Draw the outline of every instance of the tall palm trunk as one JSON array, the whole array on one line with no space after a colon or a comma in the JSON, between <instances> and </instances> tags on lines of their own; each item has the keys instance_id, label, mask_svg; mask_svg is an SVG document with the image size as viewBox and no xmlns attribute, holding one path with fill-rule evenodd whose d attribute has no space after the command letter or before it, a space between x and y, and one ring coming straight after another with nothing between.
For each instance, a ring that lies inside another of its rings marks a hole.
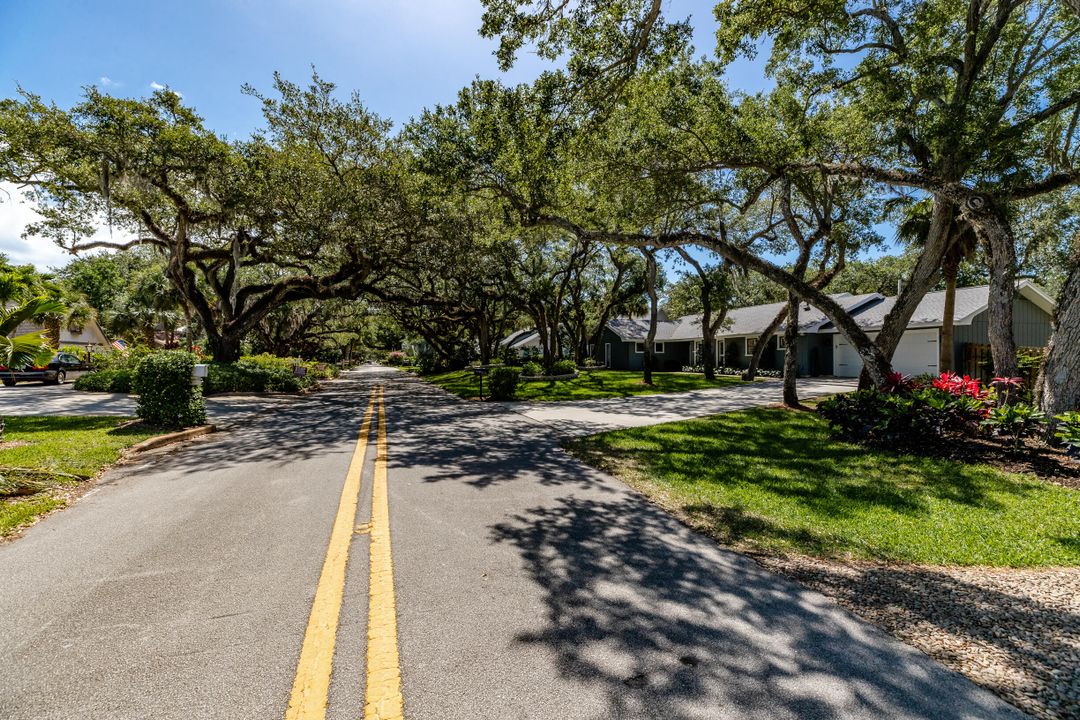
<instances>
[{"instance_id":1,"label":"tall palm trunk","mask_svg":"<svg viewBox=\"0 0 1080 720\"><path fill-rule=\"evenodd\" d=\"M943 273L946 287L945 291L943 321L939 349L939 372L955 371L954 342L954 320L958 269L959 271L959 258L947 257L943 269Z\"/></svg>"},{"instance_id":2,"label":"tall palm trunk","mask_svg":"<svg viewBox=\"0 0 1080 720\"><path fill-rule=\"evenodd\" d=\"M48 346L57 351L60 346L61 322L61 318L49 316L44 323L44 333Z\"/></svg>"}]
</instances>

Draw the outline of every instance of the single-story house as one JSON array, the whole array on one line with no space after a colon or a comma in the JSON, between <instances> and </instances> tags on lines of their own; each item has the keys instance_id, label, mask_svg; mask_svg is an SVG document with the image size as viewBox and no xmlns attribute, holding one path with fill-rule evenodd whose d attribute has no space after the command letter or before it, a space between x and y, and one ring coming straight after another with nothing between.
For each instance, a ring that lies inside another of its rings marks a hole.
<instances>
[{"instance_id":1,"label":"single-story house","mask_svg":"<svg viewBox=\"0 0 1080 720\"><path fill-rule=\"evenodd\" d=\"M956 289L953 318L954 370L975 377L986 376L989 371L989 347L988 319L989 285ZM939 348L944 314L945 292L932 292L927 294L916 308L893 357L893 369L906 375L939 374ZM1045 290L1030 280L1018 282L1014 307L1013 330L1017 345L1022 348L1044 348L1050 338L1055 301ZM818 332L823 335L831 335L834 363L833 374L842 377L857 377L862 369L861 359L842 335L828 322ZM896 297L888 297L856 315L855 320L873 339L880 330L885 317L895 304Z\"/></svg>"},{"instance_id":2,"label":"single-story house","mask_svg":"<svg viewBox=\"0 0 1080 720\"><path fill-rule=\"evenodd\" d=\"M542 348L539 333L532 329L518 330L499 341L499 345L500 349L509 349L515 351L519 357L529 357L538 355L542 353Z\"/></svg>"},{"instance_id":3,"label":"single-story house","mask_svg":"<svg viewBox=\"0 0 1080 720\"><path fill-rule=\"evenodd\" d=\"M733 309L728 312L723 325L716 334L716 364L734 368L748 368L756 343L773 319L787 306L782 302ZM670 371L702 364L702 346L701 315L692 315L671 320L660 318L655 339L656 369ZM649 326L648 317L615 318L607 324L601 343L601 360L609 367L616 369L641 370L643 362L645 337ZM799 346L800 375L828 375L831 371L831 343L825 338L816 342L801 342ZM823 313L804 303L799 318L800 333L805 337L813 336L821 326L828 322ZM764 370L782 367L784 350L782 325L778 334L771 339L760 364ZM884 298L879 294L854 295L842 293L829 296L851 313Z\"/></svg>"},{"instance_id":4,"label":"single-story house","mask_svg":"<svg viewBox=\"0 0 1080 720\"><path fill-rule=\"evenodd\" d=\"M90 319L80 328L68 328L61 324L59 341L60 347L72 346L84 349L89 348L106 348L110 346L110 342L98 322L94 319ZM45 333L46 329L41 325L31 322L24 322L14 331L13 336L29 333Z\"/></svg>"},{"instance_id":5,"label":"single-story house","mask_svg":"<svg viewBox=\"0 0 1080 720\"><path fill-rule=\"evenodd\" d=\"M841 377L857 377L862 369L861 359L820 310L803 304L799 320L798 369L802 376L834 375ZM940 331L944 315L944 292L929 292L918 306L892 360L895 368L906 375L938 374ZM987 316L989 286L957 289L954 317L954 347L957 369L972 375L984 374L989 341ZM729 310L724 326L717 332L716 363L728 367L747 368L756 342L785 303L772 303ZM701 364L701 315L673 319L659 318L655 340L656 369L670 371ZM1050 338L1054 300L1036 284L1026 279L1018 284L1014 315L1014 330L1018 346L1042 348ZM648 317L629 317L610 320L604 332L597 358L613 369L641 370L644 353L644 342L649 326ZM853 315L860 326L874 338L897 299L876 293L861 295L842 293L829 296ZM782 368L784 326L780 327L762 357L762 369Z\"/></svg>"}]
</instances>

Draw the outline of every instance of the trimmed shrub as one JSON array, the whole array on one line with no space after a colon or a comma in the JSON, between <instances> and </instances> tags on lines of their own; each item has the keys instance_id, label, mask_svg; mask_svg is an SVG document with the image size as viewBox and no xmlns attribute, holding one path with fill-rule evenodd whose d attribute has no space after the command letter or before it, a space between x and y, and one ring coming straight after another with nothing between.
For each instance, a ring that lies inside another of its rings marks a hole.
<instances>
[{"instance_id":1,"label":"trimmed shrub","mask_svg":"<svg viewBox=\"0 0 1080 720\"><path fill-rule=\"evenodd\" d=\"M489 377L491 398L495 400L512 400L516 395L516 391L520 375L520 369L515 367L500 366L491 369Z\"/></svg>"},{"instance_id":2,"label":"trimmed shrub","mask_svg":"<svg viewBox=\"0 0 1080 720\"><path fill-rule=\"evenodd\" d=\"M555 362L552 367L551 371L551 375L557 376L564 375L570 375L575 374L577 370L576 363L570 359L564 359Z\"/></svg>"},{"instance_id":3,"label":"trimmed shrub","mask_svg":"<svg viewBox=\"0 0 1080 720\"><path fill-rule=\"evenodd\" d=\"M148 355L140 361L135 371L131 389L138 394L137 415L150 424L162 427L186 427L204 424L206 420L205 404L197 386L192 385L192 372L197 359L194 354L183 351L165 351Z\"/></svg>"},{"instance_id":4,"label":"trimmed shrub","mask_svg":"<svg viewBox=\"0 0 1080 720\"><path fill-rule=\"evenodd\" d=\"M407 361L407 357L405 353L400 351L390 351L386 357L386 363L391 366L401 366L405 365Z\"/></svg>"},{"instance_id":5,"label":"trimmed shrub","mask_svg":"<svg viewBox=\"0 0 1080 720\"><path fill-rule=\"evenodd\" d=\"M544 374L543 369L540 363L533 361L529 361L524 363L521 369L521 374L525 376L540 376Z\"/></svg>"},{"instance_id":6,"label":"trimmed shrub","mask_svg":"<svg viewBox=\"0 0 1080 720\"><path fill-rule=\"evenodd\" d=\"M74 389L79 391L92 392L131 393L132 384L132 371L124 369L107 370L88 373L79 377L74 384Z\"/></svg>"}]
</instances>

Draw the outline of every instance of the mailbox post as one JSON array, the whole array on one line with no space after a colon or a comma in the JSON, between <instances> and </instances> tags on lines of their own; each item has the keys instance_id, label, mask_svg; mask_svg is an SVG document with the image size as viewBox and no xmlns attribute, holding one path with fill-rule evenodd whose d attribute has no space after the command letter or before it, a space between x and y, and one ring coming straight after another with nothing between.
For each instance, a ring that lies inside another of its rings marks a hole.
<instances>
[{"instance_id":1,"label":"mailbox post","mask_svg":"<svg viewBox=\"0 0 1080 720\"><path fill-rule=\"evenodd\" d=\"M483 378L490 373L490 368L487 366L479 366L472 368L472 372L478 377L479 383L479 388L480 400L484 400L483 385Z\"/></svg>"}]
</instances>

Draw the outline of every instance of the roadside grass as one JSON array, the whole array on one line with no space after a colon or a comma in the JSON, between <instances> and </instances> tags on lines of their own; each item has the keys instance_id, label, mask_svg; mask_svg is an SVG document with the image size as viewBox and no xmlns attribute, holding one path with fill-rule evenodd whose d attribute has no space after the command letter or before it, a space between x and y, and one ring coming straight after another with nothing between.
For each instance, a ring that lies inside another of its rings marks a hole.
<instances>
[{"instance_id":1,"label":"roadside grass","mask_svg":"<svg viewBox=\"0 0 1080 720\"><path fill-rule=\"evenodd\" d=\"M653 386L644 385L641 371L594 370L581 372L577 378L571 380L523 382L518 385L517 399L532 401L556 401L581 400L684 392L694 390L729 386L742 383L742 379L732 376L721 376L713 381L706 381L703 375L686 373L658 372L653 373ZM479 384L476 376L469 369L424 375L423 378L444 389L463 398L478 397ZM487 381L485 377L485 396L487 393Z\"/></svg>"},{"instance_id":2,"label":"roadside grass","mask_svg":"<svg viewBox=\"0 0 1080 720\"><path fill-rule=\"evenodd\" d=\"M117 461L125 448L162 432L139 427L118 428L125 418L105 417L7 417L3 441L0 445L0 475L7 479L0 487L0 538L9 535L41 515L66 504L70 495L82 483L78 478L89 478Z\"/></svg>"},{"instance_id":3,"label":"roadside grass","mask_svg":"<svg viewBox=\"0 0 1080 720\"><path fill-rule=\"evenodd\" d=\"M727 544L754 552L797 552L823 557L865 559L935 565L1026 567L1080 565L1080 492L1048 483L1027 475L1010 474L988 466L878 451L831 439L826 422L813 413L776 409L753 409L695 420L601 434L568 442L567 449L581 459L614 474L697 529Z\"/></svg>"}]
</instances>

